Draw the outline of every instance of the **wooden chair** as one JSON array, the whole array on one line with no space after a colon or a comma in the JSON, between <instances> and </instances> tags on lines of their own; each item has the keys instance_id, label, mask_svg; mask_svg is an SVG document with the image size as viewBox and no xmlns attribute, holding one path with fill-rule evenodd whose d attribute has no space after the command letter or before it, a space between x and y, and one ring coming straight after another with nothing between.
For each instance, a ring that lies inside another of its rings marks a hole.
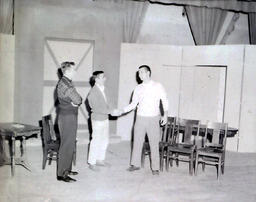
<instances>
[{"instance_id":1,"label":"wooden chair","mask_svg":"<svg viewBox=\"0 0 256 202\"><path fill-rule=\"evenodd\" d=\"M175 127L176 117L168 117L167 122L164 126L161 126L161 139L159 143L160 162L160 170L163 171L163 167L164 159L166 159L166 150L168 143L168 142L172 140L172 135L174 131ZM144 142L142 151L141 164L143 168L144 166L145 156L150 156L150 147L147 137Z\"/></svg>"},{"instance_id":2,"label":"wooden chair","mask_svg":"<svg viewBox=\"0 0 256 202\"><path fill-rule=\"evenodd\" d=\"M60 140L57 137L54 127L51 115L47 115L42 117L42 127L43 133L42 131L43 149L43 158L42 169L45 169L46 164L47 160L49 160L48 164L50 165L52 160L57 160L58 158L58 152L60 144ZM76 143L75 145L75 149L73 155L73 165L76 165Z\"/></svg>"},{"instance_id":3,"label":"wooden chair","mask_svg":"<svg viewBox=\"0 0 256 202\"><path fill-rule=\"evenodd\" d=\"M198 166L199 163L202 163L202 168L204 172L205 165L215 165L217 168L217 179L219 179L219 175L220 173L224 174L225 155L226 143L228 125L227 123L209 122L208 121L205 134L203 140L203 147L199 149L197 149L196 154L196 169L195 174L197 174Z\"/></svg>"},{"instance_id":4,"label":"wooden chair","mask_svg":"<svg viewBox=\"0 0 256 202\"><path fill-rule=\"evenodd\" d=\"M48 159L49 161L49 165L50 165L52 160L57 160L58 158L58 152L60 144L60 141L57 139L56 134L54 130L52 119L51 115L47 115L42 117L42 130L43 150L43 158L42 169L45 169L46 163Z\"/></svg>"},{"instance_id":5,"label":"wooden chair","mask_svg":"<svg viewBox=\"0 0 256 202\"><path fill-rule=\"evenodd\" d=\"M199 120L195 120L185 119L178 118L177 123L177 132L175 132L173 136L173 140L169 144L167 148L167 172L170 164L172 167L172 161L175 160L177 166L179 165L179 161L189 162L189 171L190 175L193 175L194 167L196 143L196 140L199 134L200 126L200 122Z\"/></svg>"}]
</instances>

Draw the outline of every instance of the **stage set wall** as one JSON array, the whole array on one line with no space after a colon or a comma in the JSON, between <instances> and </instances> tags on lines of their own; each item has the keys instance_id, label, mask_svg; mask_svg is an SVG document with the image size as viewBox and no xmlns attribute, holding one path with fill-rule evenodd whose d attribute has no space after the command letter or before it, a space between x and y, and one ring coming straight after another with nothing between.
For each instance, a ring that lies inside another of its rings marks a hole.
<instances>
[{"instance_id":1,"label":"stage set wall","mask_svg":"<svg viewBox=\"0 0 256 202\"><path fill-rule=\"evenodd\" d=\"M16 76L15 81L15 92L14 119L19 122L37 125L42 116L43 107L44 61L45 40L48 38L53 38L57 40L86 40L94 42L93 67L88 67L89 71L96 70L101 70L105 71L107 78L112 78L107 80L106 84L111 90L112 104L117 107L118 80L120 59L120 45L122 38L122 20L118 4L110 4L104 2L84 1L80 0L74 2L69 0L63 1L20 0L15 3L15 62L15 72ZM111 132L115 131L115 124L111 123ZM87 77L85 74L85 82ZM88 94L87 90L84 94ZM60 63L63 61L57 61Z\"/></svg>"},{"instance_id":2,"label":"stage set wall","mask_svg":"<svg viewBox=\"0 0 256 202\"><path fill-rule=\"evenodd\" d=\"M256 118L256 96L255 92L256 80L255 81L256 73L255 69L256 59L254 55L256 50L256 46L242 45L208 46L179 46L130 44L123 43L121 47L121 55L120 76L118 100L118 107L121 108L127 105L130 101L132 92L137 84L136 79L136 72L141 64L148 64L152 69L152 79L161 82L164 86L167 92L169 101L169 116L178 116L182 118L193 118L202 120L203 122L210 119L207 117L198 117L198 115L193 116L188 110L181 110L187 106L191 106L191 101L196 99L185 99L186 97L181 101L181 96L185 93L181 91L180 86L191 85L184 80L181 81L181 73L187 67L199 68L195 65L212 66L222 66L227 68L226 77L224 112L223 121L228 123L230 127L239 128L239 133L234 137L228 138L227 145L227 150L243 152L256 152L256 137L254 134L256 128L255 124ZM117 135L121 136L123 140L130 140L132 135L132 130L134 118L134 112L131 112L119 118L117 122ZM215 109L211 112L216 115L216 120L221 121L218 117L219 112ZM202 106L197 102L195 109L201 110ZM211 91L209 97L211 100ZM195 97L198 95L192 95Z\"/></svg>"},{"instance_id":3,"label":"stage set wall","mask_svg":"<svg viewBox=\"0 0 256 202\"><path fill-rule=\"evenodd\" d=\"M113 105L117 107L118 95L119 74L120 60L120 45L123 40L123 22L125 11L123 7L116 1L102 1L80 0L73 1L65 0L44 1L38 0L20 0L15 3L15 24L14 28L15 36L15 52L13 65L15 60L15 68L13 73L11 68L11 75L15 74L15 78L13 103L13 120L19 122L37 125L43 114L43 100L44 70L45 40L51 38L58 40L87 40L94 42L93 65L92 70L104 69L107 77L106 85L110 89ZM137 43L152 44L193 45L194 44L187 19L182 15L183 9L178 6L169 6L150 4L146 13L137 39ZM235 30L229 36L227 43L240 43L245 44L249 43L248 35L247 18L245 14L242 14L236 24ZM116 121L111 119L111 133L116 134Z\"/></svg>"},{"instance_id":4,"label":"stage set wall","mask_svg":"<svg viewBox=\"0 0 256 202\"><path fill-rule=\"evenodd\" d=\"M0 34L0 122L11 122L13 121L14 101L13 96L14 98L14 89L15 69L15 64L14 60L15 52L15 37L12 35Z\"/></svg>"}]
</instances>

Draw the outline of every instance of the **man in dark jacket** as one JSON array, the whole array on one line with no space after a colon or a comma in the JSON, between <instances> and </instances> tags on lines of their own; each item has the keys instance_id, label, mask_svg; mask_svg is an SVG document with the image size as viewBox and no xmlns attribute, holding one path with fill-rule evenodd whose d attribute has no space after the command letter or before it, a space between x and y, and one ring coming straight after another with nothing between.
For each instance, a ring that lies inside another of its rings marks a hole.
<instances>
[{"instance_id":1,"label":"man in dark jacket","mask_svg":"<svg viewBox=\"0 0 256 202\"><path fill-rule=\"evenodd\" d=\"M66 182L72 182L76 180L68 176L70 175L77 175L78 173L71 170L72 166L72 160L76 142L77 124L78 109L79 105L83 102L81 97L76 90L72 83L72 79L75 73L74 62L63 62L61 66L61 70L63 74L63 76L59 81L57 85L57 95L59 103L58 108L58 123L60 135L60 145L58 157L57 172L57 179Z\"/></svg>"}]
</instances>

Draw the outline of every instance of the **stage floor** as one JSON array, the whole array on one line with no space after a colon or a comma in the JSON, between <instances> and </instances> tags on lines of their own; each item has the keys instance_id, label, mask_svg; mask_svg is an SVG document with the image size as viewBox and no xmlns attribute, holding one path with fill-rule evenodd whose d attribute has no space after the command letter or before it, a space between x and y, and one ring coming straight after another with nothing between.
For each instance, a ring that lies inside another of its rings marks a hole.
<instances>
[{"instance_id":1,"label":"stage floor","mask_svg":"<svg viewBox=\"0 0 256 202\"><path fill-rule=\"evenodd\" d=\"M216 178L216 168L212 166L206 166L204 174L199 166L198 176L190 176L188 172L188 163L180 163L179 167L174 166L167 172L161 172L159 176L153 176L150 169L148 156L146 158L145 167L140 170L131 173L125 170L129 167L130 155L130 142L122 142L114 144L110 144L107 153L106 161L112 165L108 168L103 168L98 172L91 171L86 163L88 146L87 144L78 144L77 159L77 164L73 170L79 171L79 175L75 176L78 182L72 183L66 183L56 180L56 163L52 161L52 165L46 165L46 169L42 171L42 148L39 146L27 146L28 160L32 169L32 173L20 166L16 166L16 172L14 177L11 177L11 171L10 166L0 166L0 202L55 202L91 202L95 201L118 202L151 202L153 201L160 202L217 201L234 202L256 201L256 153L248 153L226 152L226 160L225 173L218 181Z\"/></svg>"}]
</instances>

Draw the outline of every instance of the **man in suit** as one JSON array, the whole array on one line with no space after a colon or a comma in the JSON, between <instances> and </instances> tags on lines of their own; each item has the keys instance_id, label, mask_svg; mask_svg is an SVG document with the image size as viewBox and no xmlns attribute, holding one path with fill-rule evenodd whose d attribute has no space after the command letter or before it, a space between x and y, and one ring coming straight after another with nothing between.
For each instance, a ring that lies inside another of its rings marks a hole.
<instances>
[{"instance_id":1,"label":"man in suit","mask_svg":"<svg viewBox=\"0 0 256 202\"><path fill-rule=\"evenodd\" d=\"M90 146L88 160L89 168L94 171L99 171L99 166L107 166L104 160L105 160L106 152L109 141L109 124L108 115L112 113L112 109L109 104L109 99L107 90L105 88L105 84L106 78L103 71L94 71L92 78L95 83L88 95L88 100L91 110L92 135L92 138L90 142Z\"/></svg>"},{"instance_id":2,"label":"man in suit","mask_svg":"<svg viewBox=\"0 0 256 202\"><path fill-rule=\"evenodd\" d=\"M73 155L75 147L76 142L77 124L78 108L80 104L81 106L82 101L81 97L76 90L72 83L72 79L75 73L74 64L76 63L72 62L63 62L61 65L61 70L63 74L62 78L58 81L57 87L58 109L57 107L58 113L58 124L60 135L60 146L58 155L57 174L57 179L66 182L72 182L77 181L68 175L77 175L78 173L71 170L72 166Z\"/></svg>"}]
</instances>

